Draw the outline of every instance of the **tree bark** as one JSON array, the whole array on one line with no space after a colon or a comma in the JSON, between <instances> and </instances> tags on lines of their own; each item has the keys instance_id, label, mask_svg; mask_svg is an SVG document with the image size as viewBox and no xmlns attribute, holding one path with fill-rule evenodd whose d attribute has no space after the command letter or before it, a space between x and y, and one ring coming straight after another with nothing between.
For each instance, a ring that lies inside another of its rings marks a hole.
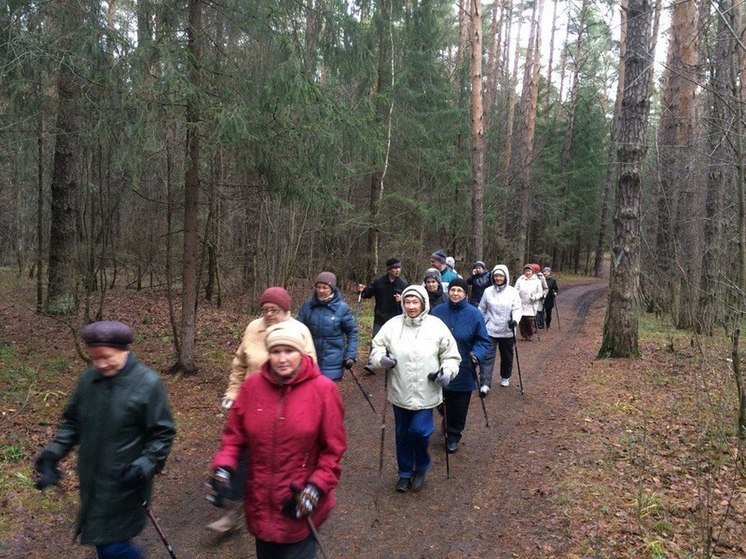
<instances>
[{"instance_id":1,"label":"tree bark","mask_svg":"<svg viewBox=\"0 0 746 559\"><path fill-rule=\"evenodd\" d=\"M471 106L472 154L471 239L472 261L483 257L484 192L484 167L485 153L483 95L482 90L482 21L480 0L470 0L471 10L470 14L471 28L470 32L471 44L470 54L471 60Z\"/></svg>"},{"instance_id":2,"label":"tree bark","mask_svg":"<svg viewBox=\"0 0 746 559\"><path fill-rule=\"evenodd\" d=\"M196 342L197 293L199 197L199 174L201 157L200 114L199 90L201 83L200 73L201 55L202 9L200 0L189 0L189 21L187 29L188 73L193 92L186 99L187 151L184 200L184 222L182 278L181 340L177 362L173 369L175 373L192 374L196 372L196 361L195 356Z\"/></svg>"},{"instance_id":3,"label":"tree bark","mask_svg":"<svg viewBox=\"0 0 746 559\"><path fill-rule=\"evenodd\" d=\"M75 169L80 141L78 117L82 93L81 86L74 69L75 61L73 57L76 48L75 40L80 24L84 19L84 10L76 1L57 7L55 23L60 31L60 52L64 53L59 65L57 84L57 114L55 130L55 145L53 169L51 184L51 219L49 249L48 280L46 311L51 314L74 314L78 307L78 270L77 266L78 254L77 232L79 184Z\"/></svg>"},{"instance_id":4,"label":"tree bark","mask_svg":"<svg viewBox=\"0 0 746 559\"><path fill-rule=\"evenodd\" d=\"M602 343L599 353L600 358L617 357L639 358L638 335L638 298L640 267L640 211L642 167L646 151L645 138L650 104L648 72L652 71L650 47L651 19L650 0L630 0L628 11L628 48L624 64L626 89L622 102L622 114L620 130L620 144L618 153L620 164L616 198L609 295Z\"/></svg>"}]
</instances>

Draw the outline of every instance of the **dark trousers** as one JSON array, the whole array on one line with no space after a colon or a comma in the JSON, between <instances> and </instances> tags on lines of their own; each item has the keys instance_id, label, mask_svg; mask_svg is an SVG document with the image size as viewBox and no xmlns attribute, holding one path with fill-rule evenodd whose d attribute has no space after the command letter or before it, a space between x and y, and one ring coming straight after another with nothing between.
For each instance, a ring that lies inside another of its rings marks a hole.
<instances>
[{"instance_id":1,"label":"dark trousers","mask_svg":"<svg viewBox=\"0 0 746 559\"><path fill-rule=\"evenodd\" d=\"M231 490L228 499L234 501L243 501L244 497L244 488L245 482L248 472L248 452L246 448L244 448L240 455L236 471L232 476L231 483Z\"/></svg>"},{"instance_id":2,"label":"dark trousers","mask_svg":"<svg viewBox=\"0 0 746 559\"><path fill-rule=\"evenodd\" d=\"M551 307L545 307L544 311L545 313L545 323L547 328L549 328L551 324L553 307L549 306Z\"/></svg>"},{"instance_id":3,"label":"dark trousers","mask_svg":"<svg viewBox=\"0 0 746 559\"><path fill-rule=\"evenodd\" d=\"M536 320L536 327L540 329L544 328L544 310L537 310L535 318Z\"/></svg>"},{"instance_id":4,"label":"dark trousers","mask_svg":"<svg viewBox=\"0 0 746 559\"><path fill-rule=\"evenodd\" d=\"M481 365L481 375L480 384L491 387L492 382L493 370L497 352L499 349L500 357L500 374L501 378L510 378L512 374L514 337L504 338L495 338L490 336L491 343L488 351Z\"/></svg>"},{"instance_id":5,"label":"dark trousers","mask_svg":"<svg viewBox=\"0 0 746 559\"><path fill-rule=\"evenodd\" d=\"M520 335L524 338L528 338L532 337L534 333L535 317L533 316L522 316L519 323L519 327Z\"/></svg>"},{"instance_id":6,"label":"dark trousers","mask_svg":"<svg viewBox=\"0 0 746 559\"><path fill-rule=\"evenodd\" d=\"M256 553L257 559L316 559L316 542L312 535L300 542L287 544L268 542L256 539Z\"/></svg>"},{"instance_id":7,"label":"dark trousers","mask_svg":"<svg viewBox=\"0 0 746 559\"><path fill-rule=\"evenodd\" d=\"M462 437L462 433L465 427L472 391L465 392L445 391L444 393L444 397L446 421L446 436L448 443L459 442Z\"/></svg>"}]
</instances>

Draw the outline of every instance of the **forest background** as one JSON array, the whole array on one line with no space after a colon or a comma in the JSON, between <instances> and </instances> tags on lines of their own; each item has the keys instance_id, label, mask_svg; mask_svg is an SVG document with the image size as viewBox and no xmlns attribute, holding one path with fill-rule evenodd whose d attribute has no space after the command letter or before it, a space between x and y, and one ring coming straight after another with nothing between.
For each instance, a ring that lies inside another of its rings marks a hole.
<instances>
[{"instance_id":1,"label":"forest background","mask_svg":"<svg viewBox=\"0 0 746 559\"><path fill-rule=\"evenodd\" d=\"M551 265L555 271L599 275L605 258L610 264L609 294L599 357L638 357L639 312L654 313L691 337L693 348L705 337L728 355L727 369L735 380L736 417L724 437L742 486L746 407L739 343L746 279L746 207L743 138L746 64L741 6L731 1L577 0L421 1L267 0L114 0L6 1L0 11L0 263L36 281L36 312L63 318L74 332L88 320L117 317L110 289L166 293L174 373L199 373L199 307L253 308L262 289L275 284L303 290L323 268L336 272L344 289L371 279L389 256L400 256L409 281L419 281L433 249L444 248L467 274L474 259L507 263L515 275L526 260Z\"/></svg>"}]
</instances>

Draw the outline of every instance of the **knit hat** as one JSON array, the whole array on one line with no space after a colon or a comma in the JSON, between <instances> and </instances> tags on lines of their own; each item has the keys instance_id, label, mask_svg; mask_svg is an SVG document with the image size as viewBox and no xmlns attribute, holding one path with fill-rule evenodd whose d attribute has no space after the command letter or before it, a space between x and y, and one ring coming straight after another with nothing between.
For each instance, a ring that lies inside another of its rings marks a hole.
<instances>
[{"instance_id":1,"label":"knit hat","mask_svg":"<svg viewBox=\"0 0 746 559\"><path fill-rule=\"evenodd\" d=\"M265 339L265 346L269 352L273 347L282 345L290 347L298 351L303 354L306 354L307 341L307 334L302 328L302 324L294 320L287 320L271 326L267 329L267 333Z\"/></svg>"},{"instance_id":2,"label":"knit hat","mask_svg":"<svg viewBox=\"0 0 746 559\"><path fill-rule=\"evenodd\" d=\"M447 255L443 249L439 249L437 250L431 254L431 259L433 259L443 264L446 264Z\"/></svg>"},{"instance_id":3,"label":"knit hat","mask_svg":"<svg viewBox=\"0 0 746 559\"><path fill-rule=\"evenodd\" d=\"M534 263L530 265L531 266L535 273L539 273L541 270L540 266L538 264Z\"/></svg>"},{"instance_id":4,"label":"knit hat","mask_svg":"<svg viewBox=\"0 0 746 559\"><path fill-rule=\"evenodd\" d=\"M133 332L130 326L122 322L116 321L99 321L87 325L82 329L80 334L82 339L87 347L107 347L126 351L133 340Z\"/></svg>"},{"instance_id":5,"label":"knit hat","mask_svg":"<svg viewBox=\"0 0 746 559\"><path fill-rule=\"evenodd\" d=\"M401 268L401 262L399 258L394 257L387 259L386 264L387 270L394 268Z\"/></svg>"},{"instance_id":6,"label":"knit hat","mask_svg":"<svg viewBox=\"0 0 746 559\"><path fill-rule=\"evenodd\" d=\"M436 281L441 282L442 278L441 279L441 274L437 269L433 268L429 268L424 272L423 282L427 280L429 278L435 279Z\"/></svg>"},{"instance_id":7,"label":"knit hat","mask_svg":"<svg viewBox=\"0 0 746 559\"><path fill-rule=\"evenodd\" d=\"M486 269L486 266L484 262L480 260L478 260L473 263L472 268L482 267L480 268L485 269Z\"/></svg>"},{"instance_id":8,"label":"knit hat","mask_svg":"<svg viewBox=\"0 0 746 559\"><path fill-rule=\"evenodd\" d=\"M531 269L533 272L533 266L529 263L528 263L523 266L523 270L527 269Z\"/></svg>"},{"instance_id":9,"label":"knit hat","mask_svg":"<svg viewBox=\"0 0 746 559\"><path fill-rule=\"evenodd\" d=\"M325 271L318 274L315 280L314 284L322 283L330 286L332 290L336 289L337 285L337 279L335 273Z\"/></svg>"},{"instance_id":10,"label":"knit hat","mask_svg":"<svg viewBox=\"0 0 746 559\"><path fill-rule=\"evenodd\" d=\"M455 260L452 256L448 256L447 258L446 256L446 264L449 268L453 269L455 266Z\"/></svg>"},{"instance_id":11,"label":"knit hat","mask_svg":"<svg viewBox=\"0 0 746 559\"><path fill-rule=\"evenodd\" d=\"M286 312L290 310L291 306L291 296L284 288L276 286L265 289L259 300L260 306L266 303L273 303Z\"/></svg>"},{"instance_id":12,"label":"knit hat","mask_svg":"<svg viewBox=\"0 0 746 559\"><path fill-rule=\"evenodd\" d=\"M450 281L449 285L448 286L449 290L454 287L459 287L463 289L465 293L468 292L468 285L466 281L462 278L458 277Z\"/></svg>"},{"instance_id":13,"label":"knit hat","mask_svg":"<svg viewBox=\"0 0 746 559\"><path fill-rule=\"evenodd\" d=\"M551 267L547 266L546 265L543 269L543 272L551 272Z\"/></svg>"}]
</instances>

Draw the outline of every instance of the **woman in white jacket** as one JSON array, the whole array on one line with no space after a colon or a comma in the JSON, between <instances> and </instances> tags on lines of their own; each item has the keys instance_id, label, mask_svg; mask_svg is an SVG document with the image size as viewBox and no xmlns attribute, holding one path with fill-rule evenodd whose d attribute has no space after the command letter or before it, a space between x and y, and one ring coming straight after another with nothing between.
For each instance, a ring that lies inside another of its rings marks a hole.
<instances>
[{"instance_id":1,"label":"woman in white jacket","mask_svg":"<svg viewBox=\"0 0 746 559\"><path fill-rule=\"evenodd\" d=\"M509 273L507 267L503 264L498 264L493 268L491 273L492 285L485 289L479 305L479 309L485 317L485 323L488 335L491 341L491 346L481 365L480 397L484 398L490 391L492 380L492 375L497 349L500 353L500 364L501 386L509 387L509 380L512 375L514 342L515 338L514 328L521 319L521 301L517 290L509 284Z\"/></svg>"},{"instance_id":2,"label":"woman in white jacket","mask_svg":"<svg viewBox=\"0 0 746 559\"><path fill-rule=\"evenodd\" d=\"M427 293L422 286L409 286L402 292L401 303L404 313L387 321L372 341L370 360L371 366L389 369L391 373L387 399L392 403L395 417L396 450L399 476L396 491L405 492L409 489L419 491L424 483L425 476L432 464L428 451L429 437L434 430L432 409L440 405L443 400L442 390L457 374L461 360L456 341L445 324L439 319L429 315L429 305Z\"/></svg>"},{"instance_id":3,"label":"woman in white jacket","mask_svg":"<svg viewBox=\"0 0 746 559\"><path fill-rule=\"evenodd\" d=\"M519 293L521 301L522 318L519 322L519 331L524 341L531 341L534 332L535 322L535 317L537 310L537 306L544 296L543 286L541 280L534 274L534 270L531 264L526 264L523 269L523 275L517 279L515 286Z\"/></svg>"}]
</instances>

